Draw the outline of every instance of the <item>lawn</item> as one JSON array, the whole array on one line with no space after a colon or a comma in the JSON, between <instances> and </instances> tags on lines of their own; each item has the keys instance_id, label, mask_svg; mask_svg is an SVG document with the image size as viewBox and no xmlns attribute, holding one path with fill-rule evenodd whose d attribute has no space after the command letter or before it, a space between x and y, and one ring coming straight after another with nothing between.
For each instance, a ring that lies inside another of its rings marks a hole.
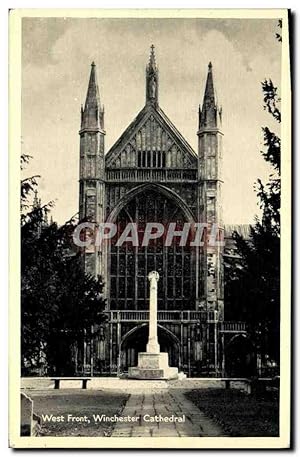
<instances>
[{"instance_id":1,"label":"lawn","mask_svg":"<svg viewBox=\"0 0 300 457\"><path fill-rule=\"evenodd\" d=\"M40 435L45 436L56 436L60 437L65 436L92 436L97 437L110 436L114 426L113 422L96 422L92 419L94 414L112 416L115 414L119 415L123 409L129 395L120 393L116 393L109 391L98 391L94 390L80 391L73 389L65 389L56 392L52 390L27 392L34 402L34 412L42 418L41 429ZM54 422L50 422L43 420L42 415L46 414L64 418L64 421ZM68 414L77 417L87 417L90 422L78 422L68 421Z\"/></svg>"},{"instance_id":2,"label":"lawn","mask_svg":"<svg viewBox=\"0 0 300 457\"><path fill-rule=\"evenodd\" d=\"M238 437L267 437L279 435L279 405L278 392L267 392L262 395L248 395L243 392L234 389L230 390L222 389L200 389L188 392L185 394L189 400L193 401L205 414L219 424L228 435Z\"/></svg>"}]
</instances>

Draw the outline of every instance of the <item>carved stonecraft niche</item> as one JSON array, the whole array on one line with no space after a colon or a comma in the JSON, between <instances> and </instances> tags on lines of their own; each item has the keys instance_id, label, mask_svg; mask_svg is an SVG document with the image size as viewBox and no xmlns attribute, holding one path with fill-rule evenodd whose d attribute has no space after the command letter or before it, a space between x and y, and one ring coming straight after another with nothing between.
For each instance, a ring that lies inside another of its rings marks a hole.
<instances>
[{"instance_id":1,"label":"carved stonecraft niche","mask_svg":"<svg viewBox=\"0 0 300 457\"><path fill-rule=\"evenodd\" d=\"M166 184L166 187L173 191L173 192L181 198L193 214L196 221L197 213L197 202L198 190L196 186L190 184L180 183L177 185L169 186L171 185Z\"/></svg>"},{"instance_id":2,"label":"carved stonecraft niche","mask_svg":"<svg viewBox=\"0 0 300 457\"><path fill-rule=\"evenodd\" d=\"M96 198L95 194L87 194L86 197L86 209L85 213L88 220L96 220Z\"/></svg>"},{"instance_id":3,"label":"carved stonecraft niche","mask_svg":"<svg viewBox=\"0 0 300 457\"><path fill-rule=\"evenodd\" d=\"M107 165L110 168L153 168L157 169L164 168L193 168L197 166L194 155L189 151L184 148L178 136L178 134L165 126L163 121L159 122L157 118L158 115L151 114L136 128L131 128L128 136L127 141L123 141L119 151L115 151L108 160Z\"/></svg>"},{"instance_id":4,"label":"carved stonecraft niche","mask_svg":"<svg viewBox=\"0 0 300 457\"><path fill-rule=\"evenodd\" d=\"M132 183L133 184L128 183L128 184L121 186L123 185L115 185L107 186L106 189L106 217L107 219L110 213L124 196L131 190L135 187L136 187L136 184Z\"/></svg>"}]
</instances>

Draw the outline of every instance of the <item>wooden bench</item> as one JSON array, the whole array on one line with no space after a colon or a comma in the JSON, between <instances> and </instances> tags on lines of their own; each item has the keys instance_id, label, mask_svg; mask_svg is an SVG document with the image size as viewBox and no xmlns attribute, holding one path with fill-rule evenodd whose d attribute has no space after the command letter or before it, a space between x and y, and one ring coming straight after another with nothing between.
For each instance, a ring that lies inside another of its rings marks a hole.
<instances>
[{"instance_id":1,"label":"wooden bench","mask_svg":"<svg viewBox=\"0 0 300 457\"><path fill-rule=\"evenodd\" d=\"M265 391L267 386L272 386L274 385L279 387L279 378L278 376L274 378L221 378L221 380L225 382L225 389L230 389L230 383L233 382L244 382L248 387L250 392L248 393L252 393L255 391L261 391L261 392Z\"/></svg>"},{"instance_id":2,"label":"wooden bench","mask_svg":"<svg viewBox=\"0 0 300 457\"><path fill-rule=\"evenodd\" d=\"M243 382L247 384L251 381L247 378L221 378L221 380L225 382L225 389L230 389L230 383L233 382Z\"/></svg>"},{"instance_id":3,"label":"wooden bench","mask_svg":"<svg viewBox=\"0 0 300 457\"><path fill-rule=\"evenodd\" d=\"M82 389L87 389L87 382L91 380L91 378L83 377L54 377L56 378L51 378L51 381L54 381L54 389L59 389L60 387L60 381L82 381Z\"/></svg>"}]
</instances>

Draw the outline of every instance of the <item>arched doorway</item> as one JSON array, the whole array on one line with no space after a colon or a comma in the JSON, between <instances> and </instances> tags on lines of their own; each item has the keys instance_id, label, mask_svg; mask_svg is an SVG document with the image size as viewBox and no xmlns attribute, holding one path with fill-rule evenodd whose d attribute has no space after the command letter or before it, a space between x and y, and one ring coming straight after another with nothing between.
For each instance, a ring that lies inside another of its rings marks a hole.
<instances>
[{"instance_id":1,"label":"arched doorway","mask_svg":"<svg viewBox=\"0 0 300 457\"><path fill-rule=\"evenodd\" d=\"M160 279L158 285L158 309L165 310L179 310L190 309L195 303L197 293L196 268L196 249L188 245L179 246L179 238L175 238L170 246L165 245L163 236L152 241L146 246L141 246L146 224L152 222L163 224L166 233L170 222L176 223L176 230L181 230L185 222L192 222L192 216L188 209L178 196L161 186L151 185L130 193L130 198L125 199L123 206L108 219L116 223L118 231L116 235L111 241L108 247L108 298L110 310L144 310L149 308L149 296L148 273L153 270L159 271ZM128 223L137 223L139 246L134 246L129 242L118 246L117 241Z\"/></svg>"},{"instance_id":2,"label":"arched doorway","mask_svg":"<svg viewBox=\"0 0 300 457\"><path fill-rule=\"evenodd\" d=\"M146 346L148 339L148 324L145 323L135 327L128 332L122 339L120 346L120 372L127 372L129 367L137 366L138 360L138 352L146 352ZM181 363L180 344L178 339L171 331L160 325L158 325L158 339L160 346L160 352L167 352L169 357L169 366L180 367Z\"/></svg>"},{"instance_id":3,"label":"arched doorway","mask_svg":"<svg viewBox=\"0 0 300 457\"><path fill-rule=\"evenodd\" d=\"M245 334L234 336L228 343L225 348L225 368L227 376L234 377L248 377L256 375L256 354L254 346L250 339Z\"/></svg>"}]
</instances>

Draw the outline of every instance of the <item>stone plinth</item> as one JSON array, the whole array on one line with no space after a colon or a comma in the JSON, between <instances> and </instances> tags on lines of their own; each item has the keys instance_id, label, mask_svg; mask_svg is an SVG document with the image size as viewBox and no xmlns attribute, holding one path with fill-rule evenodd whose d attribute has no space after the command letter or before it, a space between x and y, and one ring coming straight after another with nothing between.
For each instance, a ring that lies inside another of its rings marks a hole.
<instances>
[{"instance_id":1,"label":"stone plinth","mask_svg":"<svg viewBox=\"0 0 300 457\"><path fill-rule=\"evenodd\" d=\"M26 394L22 393L21 394L21 436L31 436L32 432L33 414L33 401Z\"/></svg>"},{"instance_id":2,"label":"stone plinth","mask_svg":"<svg viewBox=\"0 0 300 457\"><path fill-rule=\"evenodd\" d=\"M175 367L169 367L168 362L168 353L154 353L144 352L138 354L138 367L130 367L128 370L128 377L136 379L178 379L178 369Z\"/></svg>"}]
</instances>

